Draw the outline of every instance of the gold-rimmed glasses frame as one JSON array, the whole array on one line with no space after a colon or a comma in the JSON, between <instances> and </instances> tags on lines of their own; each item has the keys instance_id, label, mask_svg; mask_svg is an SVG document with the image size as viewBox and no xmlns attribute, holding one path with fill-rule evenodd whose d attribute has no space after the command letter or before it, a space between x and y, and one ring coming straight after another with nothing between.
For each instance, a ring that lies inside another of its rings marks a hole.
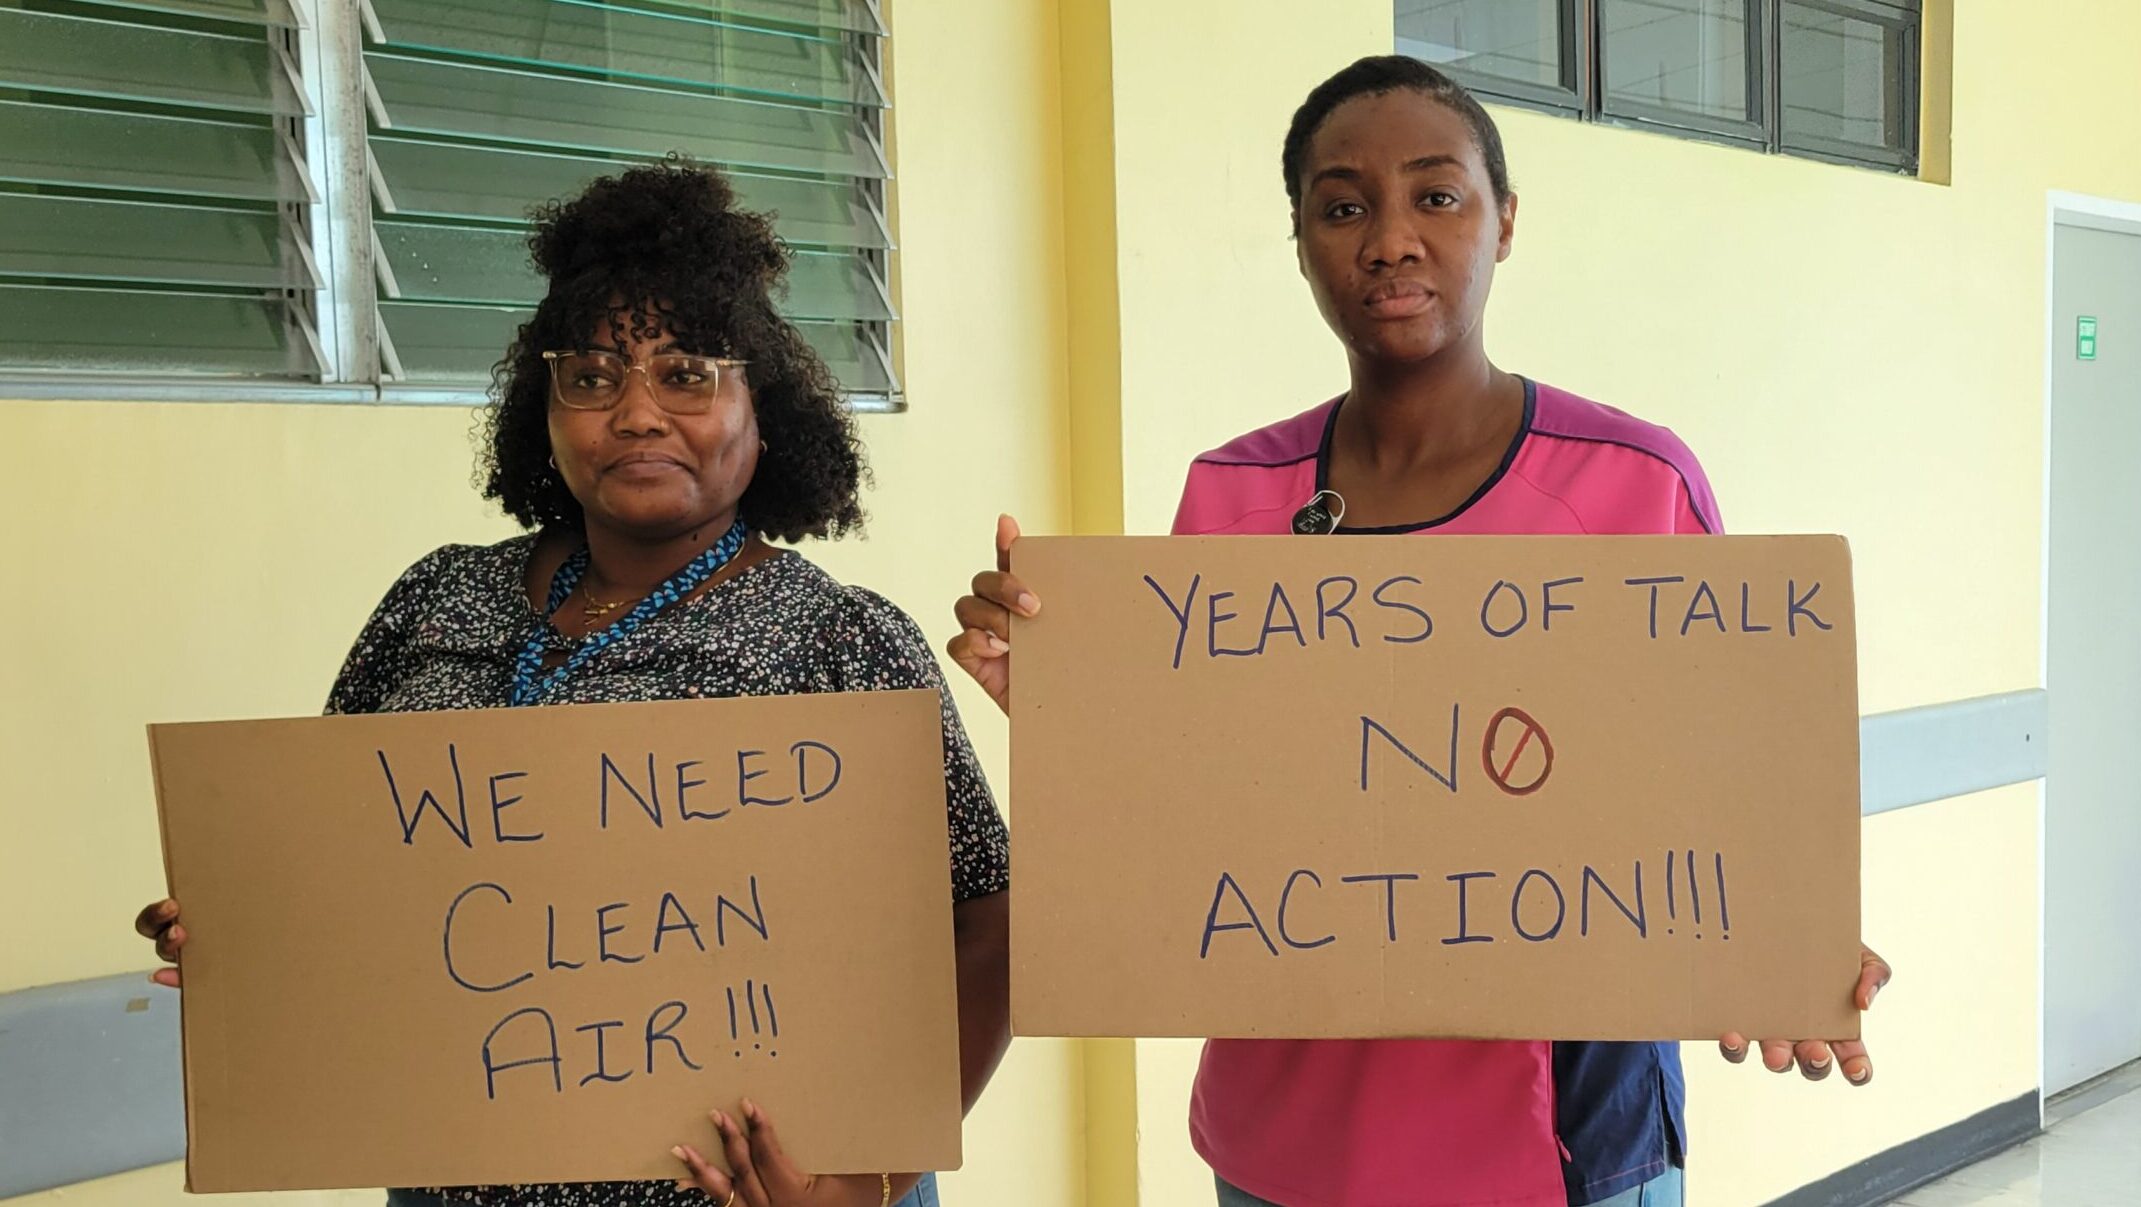
<instances>
[{"instance_id":1,"label":"gold-rimmed glasses frame","mask_svg":"<svg viewBox=\"0 0 2141 1207\"><path fill-rule=\"evenodd\" d=\"M629 373L637 371L645 375L650 394L661 409L672 414L702 414L711 410L720 393L724 374L749 364L746 360L679 353L657 353L643 362L631 361L616 353L600 350L553 350L540 353L549 366L553 398L566 410L603 411L614 409L623 398Z\"/></svg>"}]
</instances>

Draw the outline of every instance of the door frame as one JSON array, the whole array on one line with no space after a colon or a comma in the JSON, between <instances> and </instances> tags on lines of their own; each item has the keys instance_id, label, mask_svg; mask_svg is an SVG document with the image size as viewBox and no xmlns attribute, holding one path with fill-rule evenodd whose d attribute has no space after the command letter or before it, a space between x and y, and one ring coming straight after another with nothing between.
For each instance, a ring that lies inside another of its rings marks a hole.
<instances>
[{"instance_id":1,"label":"door frame","mask_svg":"<svg viewBox=\"0 0 2141 1207\"><path fill-rule=\"evenodd\" d=\"M2101 230L2141 238L2141 203L2052 189L2046 194L2043 388L2042 475L2040 541L2039 687L2049 689L2049 627L2051 592L2054 366L2065 346L2058 321L2056 242L2059 226ZM2038 981L2037 1059L2041 1127L2044 1103L2050 1095L2045 1085L2048 1068L2046 1021L2048 980L2046 974L2049 813L2049 774L2037 784L2038 842ZM2057 742L2057 734L2048 734L2048 741Z\"/></svg>"}]
</instances>

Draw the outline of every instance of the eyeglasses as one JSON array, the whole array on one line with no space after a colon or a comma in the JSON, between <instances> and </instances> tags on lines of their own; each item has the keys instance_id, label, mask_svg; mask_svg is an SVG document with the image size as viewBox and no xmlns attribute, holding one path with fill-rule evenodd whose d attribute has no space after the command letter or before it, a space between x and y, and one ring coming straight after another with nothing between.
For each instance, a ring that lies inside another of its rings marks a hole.
<instances>
[{"instance_id":1,"label":"eyeglasses","mask_svg":"<svg viewBox=\"0 0 2141 1207\"><path fill-rule=\"evenodd\" d=\"M672 414L702 414L710 411L720 391L723 371L748 365L745 360L672 353L656 354L643 363L633 362L614 352L596 351L545 351L541 355L550 364L554 395L561 406L572 410L603 411L613 409L623 397L628 373L637 371L645 373L651 395L662 410Z\"/></svg>"}]
</instances>

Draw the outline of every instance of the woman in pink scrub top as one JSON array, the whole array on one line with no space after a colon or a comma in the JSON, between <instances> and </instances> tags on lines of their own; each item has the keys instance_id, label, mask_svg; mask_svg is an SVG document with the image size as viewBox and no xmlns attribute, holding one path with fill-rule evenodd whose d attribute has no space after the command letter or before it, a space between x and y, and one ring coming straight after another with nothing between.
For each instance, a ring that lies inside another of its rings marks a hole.
<instances>
[{"instance_id":1,"label":"woman in pink scrub top","mask_svg":"<svg viewBox=\"0 0 2141 1207\"><path fill-rule=\"evenodd\" d=\"M1348 349L1351 379L1345 394L1202 455L1190 466L1175 533L1716 533L1716 504L1698 462L1671 432L1494 366L1483 349L1483 316L1496 266L1511 253L1517 207L1496 125L1470 94L1432 67L1400 56L1358 61L1314 90L1295 116L1282 155L1301 272L1331 329ZM1221 1204L1319 1207L1643 1205L1680 1203L1685 1140L1678 1045L1641 1043L1210 1040L1192 1097L1191 1139L1216 1173ZM996 564L955 608L963 629L949 652L1003 706L1010 695L1009 615L1034 616L1042 604L1006 568L1016 523L998 523ZM1768 1069L1866 1085L1873 1070L1862 1042L1760 1040ZM1855 1000L1865 1010L1891 970L1865 950ZM1725 1059L1743 1061L1751 1044L1737 1033L1720 1040Z\"/></svg>"}]
</instances>

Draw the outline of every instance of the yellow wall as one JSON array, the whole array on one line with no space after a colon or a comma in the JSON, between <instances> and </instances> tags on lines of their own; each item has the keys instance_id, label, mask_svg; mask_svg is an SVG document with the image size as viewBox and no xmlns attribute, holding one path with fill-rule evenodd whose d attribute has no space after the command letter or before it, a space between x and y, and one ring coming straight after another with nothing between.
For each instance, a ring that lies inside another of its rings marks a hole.
<instances>
[{"instance_id":1,"label":"yellow wall","mask_svg":"<svg viewBox=\"0 0 2141 1207\"><path fill-rule=\"evenodd\" d=\"M1852 538L1858 566L1864 710L1869 712L2038 685L2045 191L2056 188L2141 200L2141 86L2118 58L2141 38L2141 9L2106 0L1966 0L1954 36L1951 186L1499 110L1521 204L1515 249L1490 308L1489 347L1500 363L1676 427L1703 459L1736 531L1840 531ZM1311 85L1353 57L1391 47L1390 0L1181 0L1113 6L1116 216L1123 365L1121 468L1128 531L1165 531L1189 457L1239 433L1342 390L1345 364L1296 275L1277 157L1287 118ZM1706 1045L1690 1045L1694 1203L1753 1204L2037 1085L2037 792L2020 787L1868 821L1863 859L1866 935L1900 970L1868 1026L1880 1075L1862 1094L1725 1066ZM1139 1043L1132 1091L1088 1109L1124 1111L1138 1122L1142 1202L1171 1205L1208 1192L1209 1176L1186 1145L1185 1104L1196 1044Z\"/></svg>"},{"instance_id":2,"label":"yellow wall","mask_svg":"<svg viewBox=\"0 0 2141 1207\"><path fill-rule=\"evenodd\" d=\"M1516 250L1497 287L1489 343L1500 363L1674 425L1704 458L1734 529L1843 531L1858 553L1864 706L1873 711L2037 684L2045 189L2141 199L2140 89L2123 58L2141 39L2141 10L2115 0L1967 0L1954 34L1952 185L1938 185L1502 111L1521 207ZM1391 46L1391 0L900 0L890 15L904 368L914 411L865 422L878 474L869 540L815 552L839 574L884 589L938 637L1001 509L1038 531L1164 531L1190 455L1341 389L1345 367L1295 272L1276 154L1288 115L1311 84L1353 57ZM149 719L303 713L315 708L350 635L396 570L436 543L502 535L468 488L468 413L450 409L0 403L0 506L17 519L0 629L16 635L0 659L0 991L143 967L127 918L161 883L140 726ZM2036 792L2014 788L1867 822L1864 858L1866 935L1900 970L1868 1026L1880 1074L1861 1094L1730 1067L1691 1046L1695 1203L1751 1204L2036 1085ZM945 1181L953 1205L1208 1202L1210 1178L1186 1147L1186 1092L1195 1044L1021 1042L968 1130L968 1168ZM177 1175L165 1167L21 1201L99 1206L176 1202ZM960 696L995 782L1004 784L1004 726L983 699ZM364 1195L290 1197L340 1207Z\"/></svg>"},{"instance_id":3,"label":"yellow wall","mask_svg":"<svg viewBox=\"0 0 2141 1207\"><path fill-rule=\"evenodd\" d=\"M0 402L0 510L14 518L0 629L13 635L0 660L0 992L144 968L153 961L128 926L134 909L162 892L162 873L141 726L151 720L316 712L351 636L397 572L437 543L507 535L470 489L470 412L461 409ZM840 576L884 590L941 642L951 636L949 604L988 551L993 515L1009 508L1043 530L1067 526L1065 407L1057 16L1052 3L916 0L888 14L898 34L887 43L894 86L905 379L913 412L864 421L877 474L868 539L809 551ZM1083 1058L1076 1044L1020 1040L967 1131L967 1168L943 1180L948 1203L1068 1206L1084 1202ZM167 1166L17 1200L26 1206L134 1207L179 1201L179 1170ZM985 696L961 690L994 784L1007 783L1004 732ZM378 1202L377 1194L293 1195L281 1201L339 1207Z\"/></svg>"}]
</instances>

